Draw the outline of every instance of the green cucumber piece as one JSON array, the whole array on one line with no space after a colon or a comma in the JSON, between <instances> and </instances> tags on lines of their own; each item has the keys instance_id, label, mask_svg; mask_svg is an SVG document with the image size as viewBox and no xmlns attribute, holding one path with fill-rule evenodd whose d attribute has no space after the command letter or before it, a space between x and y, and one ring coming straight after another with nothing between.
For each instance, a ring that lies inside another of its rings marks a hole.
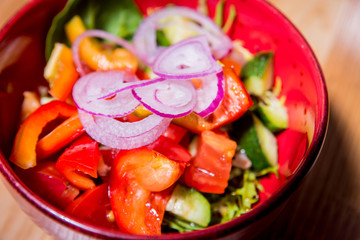
<instances>
[{"instance_id":1,"label":"green cucumber piece","mask_svg":"<svg viewBox=\"0 0 360 240\"><path fill-rule=\"evenodd\" d=\"M271 89L273 85L274 77L273 68L274 70L273 61L273 57L274 53L271 51L266 52L261 52L257 54L250 60L245 64L241 71L240 76L243 82L245 87L250 94L257 96L262 96L267 90Z\"/></svg>"},{"instance_id":2,"label":"green cucumber piece","mask_svg":"<svg viewBox=\"0 0 360 240\"><path fill-rule=\"evenodd\" d=\"M260 171L267 168L272 167L277 165L278 159L278 146L276 138L274 134L268 129L265 126L255 115L251 114L247 128L241 134L238 142L238 146L241 151L247 156L252 163L252 168L256 171Z\"/></svg>"},{"instance_id":3,"label":"green cucumber piece","mask_svg":"<svg viewBox=\"0 0 360 240\"><path fill-rule=\"evenodd\" d=\"M166 211L167 211L178 217L187 221L200 225L198 226L207 227L210 222L211 218L211 207L209 202L201 193L194 189L186 187L180 184L177 184L174 190L166 207Z\"/></svg>"},{"instance_id":4,"label":"green cucumber piece","mask_svg":"<svg viewBox=\"0 0 360 240\"><path fill-rule=\"evenodd\" d=\"M286 129L288 126L288 116L286 107L282 104L278 98L270 91L267 91L260 99L258 106L255 110L255 112L257 115L268 129L273 132L277 132Z\"/></svg>"}]
</instances>

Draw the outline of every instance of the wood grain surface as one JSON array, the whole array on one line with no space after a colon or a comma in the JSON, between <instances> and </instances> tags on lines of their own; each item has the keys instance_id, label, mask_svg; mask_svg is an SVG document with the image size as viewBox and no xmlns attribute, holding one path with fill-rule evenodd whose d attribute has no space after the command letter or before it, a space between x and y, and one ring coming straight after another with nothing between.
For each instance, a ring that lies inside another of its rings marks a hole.
<instances>
[{"instance_id":1,"label":"wood grain surface","mask_svg":"<svg viewBox=\"0 0 360 240\"><path fill-rule=\"evenodd\" d=\"M317 56L323 69L327 84L331 106L330 111L330 122L326 141L321 154L316 164L306 179L290 200L284 211L275 222L260 235L259 239L360 239L360 113L359 109L360 97L358 93L360 89L360 0L270 0L270 2L280 9L298 28L309 42ZM51 239L23 213L1 183L0 188L0 240L11 240L34 239L38 240ZM0 27L18 10L27 0L0 0Z\"/></svg>"}]
</instances>

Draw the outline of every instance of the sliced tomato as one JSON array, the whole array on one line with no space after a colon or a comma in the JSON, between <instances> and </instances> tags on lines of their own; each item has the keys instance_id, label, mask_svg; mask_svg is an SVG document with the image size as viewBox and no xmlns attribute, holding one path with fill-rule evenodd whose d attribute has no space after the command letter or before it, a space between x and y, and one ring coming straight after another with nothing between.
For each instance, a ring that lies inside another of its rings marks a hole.
<instances>
[{"instance_id":1,"label":"sliced tomato","mask_svg":"<svg viewBox=\"0 0 360 240\"><path fill-rule=\"evenodd\" d=\"M121 150L104 146L101 146L100 149L101 155L98 166L98 174L104 182L108 182L109 175L111 168L111 166L113 162L117 155Z\"/></svg>"},{"instance_id":2,"label":"sliced tomato","mask_svg":"<svg viewBox=\"0 0 360 240\"><path fill-rule=\"evenodd\" d=\"M170 124L166 131L162 134L162 135L172 140L176 143L180 143L180 142L184 137L188 131L188 130L180 126L174 124Z\"/></svg>"},{"instance_id":3,"label":"sliced tomato","mask_svg":"<svg viewBox=\"0 0 360 240\"><path fill-rule=\"evenodd\" d=\"M225 77L225 93L224 97L222 101L216 110L207 117L203 118L194 113L191 113L183 117L172 120L176 124L186 128L194 132L199 133L206 130L210 130L218 128L236 120L240 117L251 107L253 103L248 93L239 78L235 73L233 69L229 67L224 67L223 70Z\"/></svg>"},{"instance_id":4,"label":"sliced tomato","mask_svg":"<svg viewBox=\"0 0 360 240\"><path fill-rule=\"evenodd\" d=\"M82 195L77 198L66 208L66 212L78 218L92 223L96 225L109 228L116 229L118 228L115 221L112 216L112 211L108 194L108 184L104 183L92 189L86 190Z\"/></svg>"},{"instance_id":5,"label":"sliced tomato","mask_svg":"<svg viewBox=\"0 0 360 240\"><path fill-rule=\"evenodd\" d=\"M162 135L156 140L152 143L148 145L148 147L164 155L168 158L179 163L187 164L190 160L191 159L191 155L188 150L183 147L171 139Z\"/></svg>"},{"instance_id":6,"label":"sliced tomato","mask_svg":"<svg viewBox=\"0 0 360 240\"><path fill-rule=\"evenodd\" d=\"M65 149L64 153L59 157L56 163L56 168L74 185L83 190L95 187L95 183L89 176L97 179L97 168L100 158L100 151L97 142L91 139L85 134L83 137L73 143L69 148Z\"/></svg>"},{"instance_id":7,"label":"sliced tomato","mask_svg":"<svg viewBox=\"0 0 360 240\"><path fill-rule=\"evenodd\" d=\"M182 169L181 164L171 160L166 157L158 152L148 148L144 147L136 149L122 151L119 153L112 166L112 174L116 172L115 176L122 174L126 174L131 179L135 179L141 186L147 190L152 191L158 192L164 190L169 187L176 182L182 173ZM111 181L116 177L112 177Z\"/></svg>"},{"instance_id":8,"label":"sliced tomato","mask_svg":"<svg viewBox=\"0 0 360 240\"><path fill-rule=\"evenodd\" d=\"M237 146L236 142L221 134L217 134L211 131L205 131L200 134L197 149L197 153L190 163L190 164L186 169L184 173L184 181L189 187L193 187L202 192L215 193L223 193L228 184L232 164L231 163L233 157Z\"/></svg>"},{"instance_id":9,"label":"sliced tomato","mask_svg":"<svg viewBox=\"0 0 360 240\"><path fill-rule=\"evenodd\" d=\"M180 164L167 158L154 150L145 147L137 149L122 151L118 154L112 166L110 177L110 202L114 213L115 219L120 229L125 232L137 234L143 234L152 235L161 233L161 225L167 201L171 192L169 188L177 181L181 174L181 168Z\"/></svg>"},{"instance_id":10,"label":"sliced tomato","mask_svg":"<svg viewBox=\"0 0 360 240\"><path fill-rule=\"evenodd\" d=\"M32 191L51 204L60 209L64 209L79 195L80 191L79 189L71 185L59 172L56 168L54 162L42 162L35 167L30 169L24 170L19 168L15 168L16 173L21 179Z\"/></svg>"}]
</instances>

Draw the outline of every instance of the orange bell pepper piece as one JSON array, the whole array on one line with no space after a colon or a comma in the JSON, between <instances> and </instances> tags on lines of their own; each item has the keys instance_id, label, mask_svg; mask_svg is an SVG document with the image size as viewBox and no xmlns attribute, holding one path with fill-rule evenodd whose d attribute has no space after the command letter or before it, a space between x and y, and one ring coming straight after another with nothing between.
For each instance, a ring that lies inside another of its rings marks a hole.
<instances>
[{"instance_id":1,"label":"orange bell pepper piece","mask_svg":"<svg viewBox=\"0 0 360 240\"><path fill-rule=\"evenodd\" d=\"M77 80L79 76L74 64L71 50L65 45L60 43L56 43L49 60L45 68L44 75L45 79L49 82L50 89L49 91L50 95L57 99L64 101L68 98L71 93L73 86Z\"/></svg>"},{"instance_id":2,"label":"orange bell pepper piece","mask_svg":"<svg viewBox=\"0 0 360 240\"><path fill-rule=\"evenodd\" d=\"M36 148L40 134L41 134L44 128L48 123L61 117L66 118L72 117L77 114L77 108L61 101L55 100L41 106L35 111L21 124L17 134L16 134L10 159L13 163L22 168L27 169L36 166L37 155L36 152ZM75 134L79 133L76 130Z\"/></svg>"},{"instance_id":3,"label":"orange bell pepper piece","mask_svg":"<svg viewBox=\"0 0 360 240\"><path fill-rule=\"evenodd\" d=\"M138 62L136 56L132 53L125 49L121 48L116 48L114 49L110 48L106 49L100 42L93 38L84 38L80 44L79 48L79 52L81 60L91 69L100 71L117 70L126 70L135 73L137 70ZM79 16L75 16L67 23L65 27L65 31L67 35L70 42L73 43L77 37L81 34L87 30Z\"/></svg>"}]
</instances>

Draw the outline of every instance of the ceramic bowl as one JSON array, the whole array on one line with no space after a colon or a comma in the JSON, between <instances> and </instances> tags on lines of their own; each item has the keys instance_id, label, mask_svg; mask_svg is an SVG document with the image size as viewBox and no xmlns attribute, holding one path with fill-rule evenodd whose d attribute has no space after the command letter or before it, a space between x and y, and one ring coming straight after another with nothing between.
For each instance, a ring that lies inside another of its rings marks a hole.
<instances>
[{"instance_id":1,"label":"ceramic bowl","mask_svg":"<svg viewBox=\"0 0 360 240\"><path fill-rule=\"evenodd\" d=\"M226 0L225 12L231 4L235 4L237 11L236 23L230 33L231 37L242 40L251 52L257 52L263 50L275 50L275 75L283 80L282 93L286 98L289 117L289 129L278 135L279 149L280 178L270 176L262 180L265 190L261 195L260 202L249 212L231 221L194 232L150 237L148 239L207 239L217 238L232 239L250 239L271 223L284 206L287 200L306 176L317 159L324 141L328 119L328 98L324 78L318 62L311 48L302 35L286 17L266 1L258 0ZM0 172L6 186L20 206L33 220L49 234L60 239L104 239L108 238L123 239L139 239L140 237L102 228L76 219L55 208L36 195L16 176L8 159L13 141L18 125L19 111L23 97L22 92L26 90L36 90L39 85L47 85L42 75L45 64L44 46L46 34L53 18L64 6L66 0L33 0L15 15L0 32L0 129L1 135ZM138 1L141 10L145 12L147 7L162 6L169 2L165 0ZM196 7L198 1L172 0L174 4ZM210 14L214 14L214 9L217 1L209 0ZM298 131L306 134L308 142L299 136Z\"/></svg>"}]
</instances>

